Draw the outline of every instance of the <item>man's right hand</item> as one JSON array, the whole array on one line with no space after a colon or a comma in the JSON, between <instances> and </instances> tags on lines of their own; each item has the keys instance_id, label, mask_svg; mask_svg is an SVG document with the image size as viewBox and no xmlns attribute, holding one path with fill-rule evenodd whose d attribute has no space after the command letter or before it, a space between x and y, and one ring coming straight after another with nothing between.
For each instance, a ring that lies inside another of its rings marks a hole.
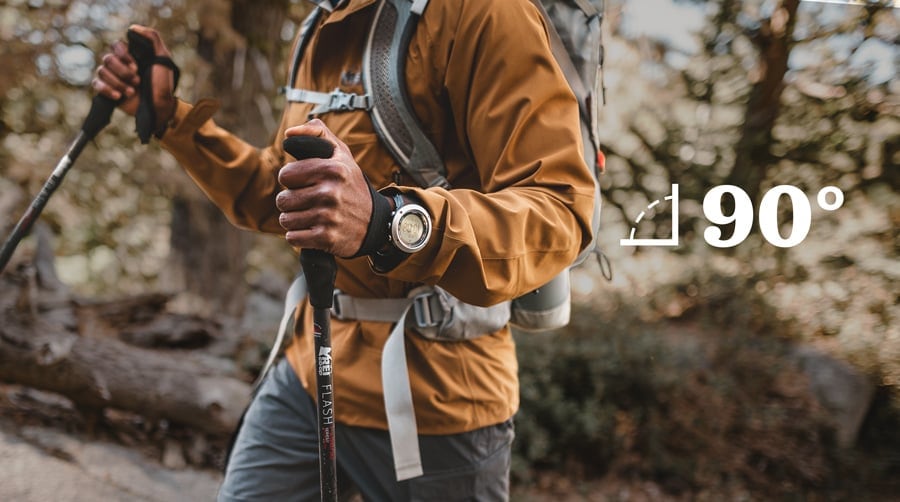
<instances>
[{"instance_id":1,"label":"man's right hand","mask_svg":"<svg viewBox=\"0 0 900 502\"><path fill-rule=\"evenodd\" d=\"M96 92L116 101L125 98L118 106L129 115L136 115L140 98L138 90L140 83L137 64L129 53L127 44L122 40L114 42L109 53L104 54L92 81L92 86ZM174 115L177 102L174 96L174 71L163 65L157 64L152 67L153 91L153 104L156 114L155 130L161 130L171 119ZM172 56L156 30L138 25L133 25L128 28L152 41L155 56Z\"/></svg>"}]
</instances>

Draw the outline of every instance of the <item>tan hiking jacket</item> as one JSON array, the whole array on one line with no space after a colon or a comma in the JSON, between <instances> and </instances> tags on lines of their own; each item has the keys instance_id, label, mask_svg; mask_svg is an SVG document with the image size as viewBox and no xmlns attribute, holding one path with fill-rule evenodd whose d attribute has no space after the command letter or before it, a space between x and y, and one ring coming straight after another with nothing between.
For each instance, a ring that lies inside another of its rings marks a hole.
<instances>
[{"instance_id":1,"label":"tan hiking jacket","mask_svg":"<svg viewBox=\"0 0 900 502\"><path fill-rule=\"evenodd\" d=\"M358 297L402 297L418 283L438 285L463 301L479 305L495 304L534 290L562 271L591 240L590 223L594 198L593 178L584 162L576 101L551 55L544 21L529 0L431 0L410 43L406 76L413 107L444 160L451 189L417 188L379 142L367 111L331 112L319 117L348 146L373 185L379 189L395 183L418 197L433 216L434 233L428 246L385 275L374 273L366 258L338 261L337 289ZM458 433L501 422L513 416L519 401L515 347L508 327L467 342L431 342L409 331L406 337L407 358L419 434ZM256 149L222 129L211 120L216 103L204 100L193 106L180 101L173 124L161 141L206 193L237 226L283 234L274 200L278 191L277 172L286 161L281 146L284 128L305 122L313 105L289 104L272 146ZM386 429L380 367L381 351L391 326L385 323L332 320L336 420L349 425ZM336 87L363 95L360 77L365 40L374 12L375 0L353 0L322 18L305 51L294 87L330 93ZM301 312L294 341L286 355L310 395L315 395L311 309L307 303Z\"/></svg>"}]
</instances>

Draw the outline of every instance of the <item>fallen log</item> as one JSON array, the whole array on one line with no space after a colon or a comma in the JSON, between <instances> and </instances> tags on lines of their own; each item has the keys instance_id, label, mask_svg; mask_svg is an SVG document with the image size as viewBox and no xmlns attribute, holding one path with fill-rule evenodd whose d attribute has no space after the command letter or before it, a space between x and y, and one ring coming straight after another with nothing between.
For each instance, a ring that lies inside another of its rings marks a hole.
<instances>
[{"instance_id":1,"label":"fallen log","mask_svg":"<svg viewBox=\"0 0 900 502\"><path fill-rule=\"evenodd\" d=\"M93 308L103 304L75 298L56 278L51 254L42 253L40 239L33 263L21 262L0 276L0 381L18 384L63 395L83 410L118 409L133 412L151 419L164 419L216 434L227 433L234 429L250 397L250 385L236 376L233 364L200 352L136 347L123 342L141 332L135 325L110 323L120 336L100 336L82 331L96 323L77 322L86 315L78 309ZM139 319L144 326L149 321L153 329L147 332L158 339L162 327L168 326L176 331L186 317L167 313L158 306L159 297L149 295L150 303L119 301L113 320ZM196 333L198 320L192 319L187 333ZM123 305L129 305L140 315L128 315Z\"/></svg>"},{"instance_id":2,"label":"fallen log","mask_svg":"<svg viewBox=\"0 0 900 502\"><path fill-rule=\"evenodd\" d=\"M47 333L36 336L33 331L24 332L18 328L5 325L0 329L0 380L58 393L68 398L79 407L91 409L115 408L134 412L152 419L165 419L214 433L225 433L233 430L250 396L250 386L245 382L222 374L189 353L167 352L138 348L113 339L91 339L68 333Z\"/></svg>"}]
</instances>

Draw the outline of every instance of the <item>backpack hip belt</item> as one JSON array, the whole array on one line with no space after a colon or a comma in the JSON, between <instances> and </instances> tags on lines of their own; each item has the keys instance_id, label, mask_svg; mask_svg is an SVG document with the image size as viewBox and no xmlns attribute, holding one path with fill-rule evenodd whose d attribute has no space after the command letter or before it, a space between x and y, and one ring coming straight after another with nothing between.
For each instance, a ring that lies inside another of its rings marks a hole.
<instances>
[{"instance_id":1,"label":"backpack hip belt","mask_svg":"<svg viewBox=\"0 0 900 502\"><path fill-rule=\"evenodd\" d=\"M510 301L490 307L478 307L461 302L441 288L424 285L413 289L405 298L361 298L351 296L335 289L332 313L335 319L395 323L382 351L382 381L385 406L397 478L398 482L423 474L418 441L417 429L405 353L404 334L407 328L430 340L448 342L467 340L498 331L507 325L510 319ZM296 309L300 302L304 300L307 290L305 277L302 273L295 278L286 296L285 309L275 342L255 386L260 385L280 352Z\"/></svg>"}]
</instances>

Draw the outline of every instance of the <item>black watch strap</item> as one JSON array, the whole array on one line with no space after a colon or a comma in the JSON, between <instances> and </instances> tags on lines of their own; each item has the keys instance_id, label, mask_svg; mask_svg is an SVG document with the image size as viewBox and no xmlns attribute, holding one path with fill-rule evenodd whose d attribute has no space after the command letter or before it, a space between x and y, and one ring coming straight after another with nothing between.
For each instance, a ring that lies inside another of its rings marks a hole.
<instances>
[{"instance_id":1,"label":"black watch strap","mask_svg":"<svg viewBox=\"0 0 900 502\"><path fill-rule=\"evenodd\" d=\"M387 224L384 228L386 239L384 246L374 253L370 255L370 263L374 270L379 273L385 273L390 271L397 267L410 255L402 251L393 245L390 238L391 228L391 222L396 211L407 203L401 192L395 192L391 197L394 203L394 207Z\"/></svg>"},{"instance_id":2,"label":"black watch strap","mask_svg":"<svg viewBox=\"0 0 900 502\"><path fill-rule=\"evenodd\" d=\"M376 272L381 273L385 273L389 272L401 264L410 255L402 251L391 245L381 250L370 256L371 265Z\"/></svg>"}]
</instances>

